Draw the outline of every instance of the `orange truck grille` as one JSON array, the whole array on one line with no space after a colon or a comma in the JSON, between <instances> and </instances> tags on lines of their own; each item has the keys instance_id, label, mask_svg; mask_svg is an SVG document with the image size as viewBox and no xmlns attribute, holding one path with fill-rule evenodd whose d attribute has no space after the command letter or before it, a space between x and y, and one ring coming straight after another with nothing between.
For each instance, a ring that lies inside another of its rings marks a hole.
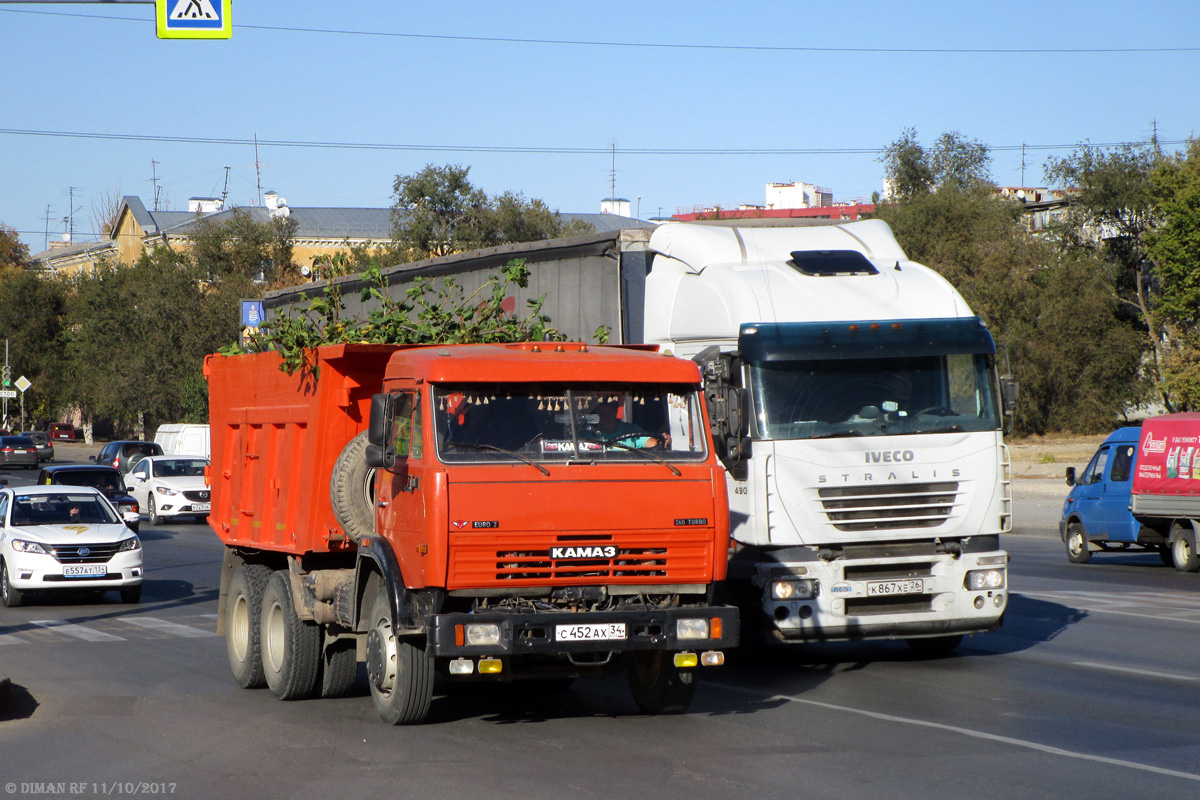
<instances>
[{"instance_id":1,"label":"orange truck grille","mask_svg":"<svg viewBox=\"0 0 1200 800\"><path fill-rule=\"evenodd\" d=\"M472 541L476 536L452 537L448 589L490 585L576 585L602 583L656 584L707 583L712 579L713 535L710 529L694 536L682 536L675 531L658 535L573 536L569 535L488 537L491 541ZM635 538L658 541L630 541Z\"/></svg>"}]
</instances>

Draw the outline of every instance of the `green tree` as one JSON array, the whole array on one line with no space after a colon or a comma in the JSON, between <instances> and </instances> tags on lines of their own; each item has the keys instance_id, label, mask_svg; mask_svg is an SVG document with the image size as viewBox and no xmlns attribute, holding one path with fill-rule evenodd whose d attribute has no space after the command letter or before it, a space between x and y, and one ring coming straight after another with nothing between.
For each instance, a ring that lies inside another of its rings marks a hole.
<instances>
[{"instance_id":1,"label":"green tree","mask_svg":"<svg viewBox=\"0 0 1200 800\"><path fill-rule=\"evenodd\" d=\"M62 363L64 340L63 316L65 305L65 288L57 281L43 279L34 271L9 267L0 267L0 330L8 341L10 361L15 379L23 374L33 384L24 397L28 425L35 419L45 421L53 416L58 400L61 383L65 376ZM10 402L9 408L12 415L14 406Z\"/></svg>"},{"instance_id":2,"label":"green tree","mask_svg":"<svg viewBox=\"0 0 1200 800\"><path fill-rule=\"evenodd\" d=\"M411 261L508 243L527 242L593 232L593 226L578 221L566 222L539 199L527 199L521 193L506 192L494 198L472 185L468 177L470 168L458 165L437 166L430 164L413 175L397 175L394 184L392 219L396 261Z\"/></svg>"},{"instance_id":3,"label":"green tree","mask_svg":"<svg viewBox=\"0 0 1200 800\"><path fill-rule=\"evenodd\" d=\"M885 149L879 160L884 164L885 176L895 197L905 200L942 189L969 190L983 186L990 186L989 166L991 158L987 146L977 140L969 140L961 133L953 131L943 133L928 151L919 142L916 130L910 127L903 130L900 137Z\"/></svg>"},{"instance_id":4,"label":"green tree","mask_svg":"<svg viewBox=\"0 0 1200 800\"><path fill-rule=\"evenodd\" d=\"M22 243L16 230L0 222L0 269L24 267L29 259L28 247Z\"/></svg>"},{"instance_id":5,"label":"green tree","mask_svg":"<svg viewBox=\"0 0 1200 800\"><path fill-rule=\"evenodd\" d=\"M228 219L217 221L212 216L199 219L193 241L192 256L210 281L256 281L263 283L278 281L294 284L302 279L293 258L294 236L297 224L291 217L274 218L266 222L258 222L244 209L234 209Z\"/></svg>"}]
</instances>

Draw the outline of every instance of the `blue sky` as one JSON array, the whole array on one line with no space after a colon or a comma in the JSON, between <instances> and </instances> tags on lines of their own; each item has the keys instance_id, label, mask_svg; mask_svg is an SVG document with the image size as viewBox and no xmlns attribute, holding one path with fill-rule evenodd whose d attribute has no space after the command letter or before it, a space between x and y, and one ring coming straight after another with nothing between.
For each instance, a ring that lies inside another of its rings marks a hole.
<instances>
[{"instance_id":1,"label":"blue sky","mask_svg":"<svg viewBox=\"0 0 1200 800\"><path fill-rule=\"evenodd\" d=\"M1156 127L1161 140L1180 143L1200 129L1200 3L1190 0L1127 2L1056 0L1040 3L918 2L550 2L378 2L374 0L241 2L233 7L233 38L225 41L157 40L153 5L0 3L0 223L16 229L33 253L43 249L48 215L50 239L61 238L74 186L76 239L92 235L93 209L114 193L138 195L152 208L156 170L164 208L185 209L189 196L220 196L229 169L229 200L240 206L258 202L253 137L260 139L261 188L277 190L293 206L390 206L393 180L431 163L470 165L472 182L490 193L517 190L566 212L594 212L610 191L613 144L616 148L616 195L630 199L643 219L696 205L762 203L766 182L799 180L831 188L837 200L869 199L883 181L877 153L911 125L926 145L950 129L993 147L992 177L1004 186L1020 184L1024 142L1025 185L1043 185L1042 165L1048 155L1067 155L1072 144L1147 140ZM341 143L374 147L294 146L300 143ZM89 136L31 135L30 130Z\"/></svg>"}]
</instances>

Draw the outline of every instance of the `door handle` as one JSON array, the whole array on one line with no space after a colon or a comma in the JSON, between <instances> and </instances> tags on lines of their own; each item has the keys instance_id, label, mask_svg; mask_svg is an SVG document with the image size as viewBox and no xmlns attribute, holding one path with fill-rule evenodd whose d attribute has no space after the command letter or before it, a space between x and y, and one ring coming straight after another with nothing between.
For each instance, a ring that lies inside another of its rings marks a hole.
<instances>
[{"instance_id":1,"label":"door handle","mask_svg":"<svg viewBox=\"0 0 1200 800\"><path fill-rule=\"evenodd\" d=\"M379 500L381 501L377 501L376 505L381 508L385 508L389 506L389 502L384 500Z\"/></svg>"}]
</instances>

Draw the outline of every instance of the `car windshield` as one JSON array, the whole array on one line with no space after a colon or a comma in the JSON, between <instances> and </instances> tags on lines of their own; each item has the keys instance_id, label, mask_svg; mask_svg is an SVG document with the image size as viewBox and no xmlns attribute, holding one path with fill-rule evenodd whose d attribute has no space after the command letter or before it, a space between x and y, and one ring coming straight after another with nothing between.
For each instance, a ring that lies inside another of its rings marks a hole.
<instances>
[{"instance_id":1,"label":"car windshield","mask_svg":"<svg viewBox=\"0 0 1200 800\"><path fill-rule=\"evenodd\" d=\"M164 478L173 477L203 477L204 469L208 462L203 459L168 459L166 460L159 460L153 463L153 472L156 477Z\"/></svg>"},{"instance_id":2,"label":"car windshield","mask_svg":"<svg viewBox=\"0 0 1200 800\"><path fill-rule=\"evenodd\" d=\"M127 457L139 453L145 456L161 455L162 451L159 445L152 443L131 443L123 446L122 455Z\"/></svg>"},{"instance_id":3,"label":"car windshield","mask_svg":"<svg viewBox=\"0 0 1200 800\"><path fill-rule=\"evenodd\" d=\"M111 524L120 522L108 504L94 494L15 494L11 515L11 526L24 527L44 525L97 524Z\"/></svg>"},{"instance_id":4,"label":"car windshield","mask_svg":"<svg viewBox=\"0 0 1200 800\"><path fill-rule=\"evenodd\" d=\"M115 470L76 470L72 471L60 471L54 474L53 483L70 486L84 486L93 487L103 491L116 491L124 489L123 482Z\"/></svg>"},{"instance_id":5,"label":"car windshield","mask_svg":"<svg viewBox=\"0 0 1200 800\"><path fill-rule=\"evenodd\" d=\"M687 385L638 384L616 385L543 384L436 385L432 395L438 457L447 462L546 461L596 461L701 460L706 457L704 418L697 389Z\"/></svg>"}]
</instances>

